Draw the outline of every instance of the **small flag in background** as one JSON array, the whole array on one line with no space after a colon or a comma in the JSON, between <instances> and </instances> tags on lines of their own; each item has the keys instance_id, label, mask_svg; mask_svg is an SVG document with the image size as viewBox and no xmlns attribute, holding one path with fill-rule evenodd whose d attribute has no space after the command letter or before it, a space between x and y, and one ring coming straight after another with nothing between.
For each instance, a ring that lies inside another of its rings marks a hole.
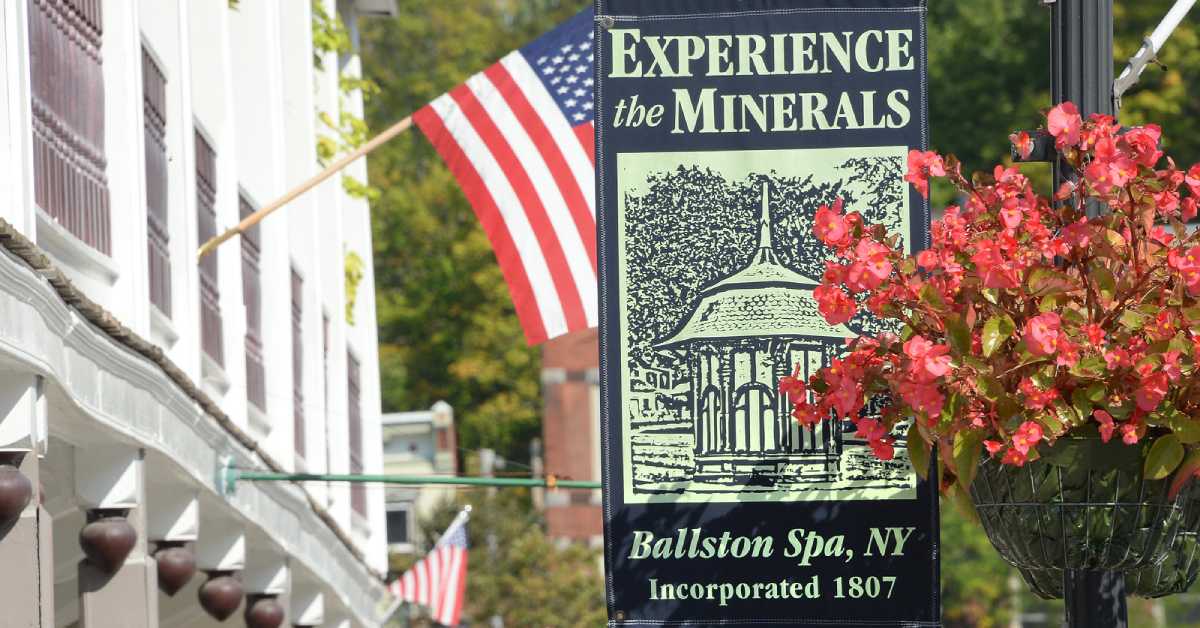
<instances>
[{"instance_id":1,"label":"small flag in background","mask_svg":"<svg viewBox=\"0 0 1200 628\"><path fill-rule=\"evenodd\" d=\"M454 174L489 238L504 275L529 344L535 344L562 334L598 325L596 234L594 191L593 11L588 8L523 48L513 52L415 113L413 118Z\"/></svg>"},{"instance_id":2,"label":"small flag in background","mask_svg":"<svg viewBox=\"0 0 1200 628\"><path fill-rule=\"evenodd\" d=\"M390 592L399 600L430 607L432 619L445 626L457 626L460 620L464 597L468 558L466 529L467 511L463 510L445 531L431 552L416 563L399 578L389 585Z\"/></svg>"}]
</instances>

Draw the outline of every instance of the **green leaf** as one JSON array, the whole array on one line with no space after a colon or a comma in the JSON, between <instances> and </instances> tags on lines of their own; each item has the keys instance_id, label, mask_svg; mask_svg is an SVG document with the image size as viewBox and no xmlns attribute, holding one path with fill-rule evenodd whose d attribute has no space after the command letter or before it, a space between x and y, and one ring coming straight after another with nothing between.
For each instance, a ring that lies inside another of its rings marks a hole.
<instances>
[{"instance_id":1,"label":"green leaf","mask_svg":"<svg viewBox=\"0 0 1200 628\"><path fill-rule=\"evenodd\" d=\"M1079 360L1075 365L1070 368L1069 372L1078 377L1099 377L1105 373L1107 366L1102 357L1095 355L1090 355ZM1103 396L1103 389L1101 392L1101 399ZM1098 401L1097 398L1092 401Z\"/></svg>"},{"instance_id":2,"label":"green leaf","mask_svg":"<svg viewBox=\"0 0 1200 628\"><path fill-rule=\"evenodd\" d=\"M922 480L928 479L930 456L930 448L920 433L916 418L914 418L907 434L907 448L910 462L914 470Z\"/></svg>"},{"instance_id":3,"label":"green leaf","mask_svg":"<svg viewBox=\"0 0 1200 628\"><path fill-rule=\"evenodd\" d=\"M1102 264L1094 264L1089 274L1099 294L1107 300L1111 300L1115 297L1116 287L1116 280L1112 272L1107 267Z\"/></svg>"},{"instance_id":4,"label":"green leaf","mask_svg":"<svg viewBox=\"0 0 1200 628\"><path fill-rule=\"evenodd\" d=\"M978 377L977 385L981 393L986 398L992 401L996 401L1005 395L1006 391L1000 381L994 377L986 375L982 375Z\"/></svg>"},{"instance_id":5,"label":"green leaf","mask_svg":"<svg viewBox=\"0 0 1200 628\"><path fill-rule=\"evenodd\" d=\"M1193 450L1187 454L1186 458L1180 465L1172 481L1168 494L1168 498L1173 500L1186 483L1195 477L1200 470L1200 451Z\"/></svg>"},{"instance_id":6,"label":"green leaf","mask_svg":"<svg viewBox=\"0 0 1200 628\"><path fill-rule=\"evenodd\" d=\"M1141 329L1145 322L1147 317L1144 315L1134 310L1126 310L1119 319L1120 324L1130 330L1135 331Z\"/></svg>"},{"instance_id":7,"label":"green leaf","mask_svg":"<svg viewBox=\"0 0 1200 628\"><path fill-rule=\"evenodd\" d=\"M957 315L949 315L945 317L944 323L950 347L954 354L960 356L965 355L969 355L971 350L971 332L961 317Z\"/></svg>"},{"instance_id":8,"label":"green leaf","mask_svg":"<svg viewBox=\"0 0 1200 628\"><path fill-rule=\"evenodd\" d=\"M1168 425L1174 434L1182 444L1193 444L1200 443L1200 421L1195 420L1183 413L1177 411L1172 413L1168 420Z\"/></svg>"},{"instance_id":9,"label":"green leaf","mask_svg":"<svg viewBox=\"0 0 1200 628\"><path fill-rule=\"evenodd\" d=\"M1184 457L1185 452L1182 444L1177 436L1173 434L1167 434L1157 439L1150 448L1145 461L1144 472L1147 479L1156 480L1165 478L1178 468Z\"/></svg>"},{"instance_id":10,"label":"green leaf","mask_svg":"<svg viewBox=\"0 0 1200 628\"><path fill-rule=\"evenodd\" d=\"M999 289L993 288L986 288L981 290L982 295L988 302L994 305L999 305Z\"/></svg>"},{"instance_id":11,"label":"green leaf","mask_svg":"<svg viewBox=\"0 0 1200 628\"><path fill-rule=\"evenodd\" d=\"M920 301L925 303L936 309L942 309L946 306L939 291L931 284L926 283L921 289L919 293Z\"/></svg>"},{"instance_id":12,"label":"green leaf","mask_svg":"<svg viewBox=\"0 0 1200 628\"><path fill-rule=\"evenodd\" d=\"M1070 291L1077 288L1077 283L1067 275L1054 269L1039 267L1031 271L1026 282L1028 291L1035 295L1047 295Z\"/></svg>"},{"instance_id":13,"label":"green leaf","mask_svg":"<svg viewBox=\"0 0 1200 628\"><path fill-rule=\"evenodd\" d=\"M1094 409L1093 403L1089 397L1086 389L1080 388L1076 388L1071 395L1071 401L1074 408L1080 417L1089 417L1092 413Z\"/></svg>"},{"instance_id":14,"label":"green leaf","mask_svg":"<svg viewBox=\"0 0 1200 628\"><path fill-rule=\"evenodd\" d=\"M985 324L982 333L982 347L984 356L989 357L1010 338L1015 329L1015 324L1009 315L1006 314L990 318Z\"/></svg>"},{"instance_id":15,"label":"green leaf","mask_svg":"<svg viewBox=\"0 0 1200 628\"><path fill-rule=\"evenodd\" d=\"M958 480L963 487L969 487L975 476L980 458L983 433L975 430L964 430L956 433L953 444L953 459Z\"/></svg>"}]
</instances>

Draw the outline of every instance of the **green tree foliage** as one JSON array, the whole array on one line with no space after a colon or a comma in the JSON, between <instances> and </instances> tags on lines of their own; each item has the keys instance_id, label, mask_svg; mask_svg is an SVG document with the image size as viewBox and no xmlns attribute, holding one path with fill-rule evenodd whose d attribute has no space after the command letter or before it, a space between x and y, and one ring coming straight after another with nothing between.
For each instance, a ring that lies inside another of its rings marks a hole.
<instances>
[{"instance_id":1,"label":"green tree foliage","mask_svg":"<svg viewBox=\"0 0 1200 628\"><path fill-rule=\"evenodd\" d=\"M941 576L943 611L943 621L946 628L993 628L1008 626L1008 581L1010 569L999 556L976 521L970 519L948 502L943 502L941 512L941 547L942 551Z\"/></svg>"},{"instance_id":2,"label":"green tree foliage","mask_svg":"<svg viewBox=\"0 0 1200 628\"><path fill-rule=\"evenodd\" d=\"M493 447L510 459L527 459L527 442L540 431L539 352L527 346L501 273L486 238L456 182L422 134L414 128L373 153L368 163L370 183L383 192L372 205L384 411L424 408L441 398L453 405L459 418L460 443L466 448ZM404 3L400 16L392 20L365 20L361 23L364 73L382 88L366 105L368 126L377 133L583 8L587 0L455 0L416 0Z\"/></svg>"},{"instance_id":3,"label":"green tree foliage","mask_svg":"<svg viewBox=\"0 0 1200 628\"><path fill-rule=\"evenodd\" d=\"M432 543L449 524L464 502L473 505L468 531L470 548L464 619L477 626L487 626L492 615L501 617L505 626L549 628L604 625L606 619L599 553L575 544L562 547L546 536L541 519L534 514L528 491L524 489L502 489L491 497L486 490L463 491L458 501L444 503L429 519L419 523L425 537Z\"/></svg>"},{"instance_id":4,"label":"green tree foliage","mask_svg":"<svg viewBox=\"0 0 1200 628\"><path fill-rule=\"evenodd\" d=\"M1156 123L1163 127L1165 150L1184 166L1200 161L1200 100L1195 95L1200 86L1200 33L1197 29L1197 12L1194 8L1167 41L1158 57L1162 65L1149 65L1135 86L1127 92L1123 100L1122 121L1127 124ZM1114 6L1116 73L1120 73L1128 60L1173 4L1173 0L1118 0Z\"/></svg>"}]
</instances>

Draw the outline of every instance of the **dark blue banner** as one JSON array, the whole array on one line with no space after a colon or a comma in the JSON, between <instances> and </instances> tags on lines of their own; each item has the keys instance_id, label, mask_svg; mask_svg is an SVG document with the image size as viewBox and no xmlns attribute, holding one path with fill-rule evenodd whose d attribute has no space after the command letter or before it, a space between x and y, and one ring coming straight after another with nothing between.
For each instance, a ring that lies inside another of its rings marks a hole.
<instances>
[{"instance_id":1,"label":"dark blue banner","mask_svg":"<svg viewBox=\"0 0 1200 628\"><path fill-rule=\"evenodd\" d=\"M838 356L851 336L879 331L877 322L863 316L835 326L823 320L812 295L829 253L811 232L816 208L842 200L848 208L902 236L908 251L928 245L929 205L903 181L908 150L927 146L925 6L923 0L599 0L596 4L596 111L600 267L605 550L610 625L939 626L937 492L912 471L900 429L894 460L878 460L863 440L837 422L805 430L794 421L778 380L796 370L805 378Z\"/></svg>"}]
</instances>

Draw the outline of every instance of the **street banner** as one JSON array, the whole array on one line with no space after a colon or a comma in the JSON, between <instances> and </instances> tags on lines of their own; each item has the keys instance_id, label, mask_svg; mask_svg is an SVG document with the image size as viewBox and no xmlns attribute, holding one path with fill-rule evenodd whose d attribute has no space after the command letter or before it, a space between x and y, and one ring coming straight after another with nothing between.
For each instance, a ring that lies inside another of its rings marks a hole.
<instances>
[{"instance_id":1,"label":"street banner","mask_svg":"<svg viewBox=\"0 0 1200 628\"><path fill-rule=\"evenodd\" d=\"M812 233L815 212L836 202L899 235L910 252L928 246L929 204L904 182L908 150L927 147L925 6L923 0L598 0L595 5L596 143L606 584L610 625L940 626L937 492L910 465L901 424L891 460L880 459L848 422L827 421L808 429L795 422L779 379L794 372L804 379L839 356L853 335L886 331L865 314L840 325L825 322L812 295L831 253Z\"/></svg>"}]
</instances>

